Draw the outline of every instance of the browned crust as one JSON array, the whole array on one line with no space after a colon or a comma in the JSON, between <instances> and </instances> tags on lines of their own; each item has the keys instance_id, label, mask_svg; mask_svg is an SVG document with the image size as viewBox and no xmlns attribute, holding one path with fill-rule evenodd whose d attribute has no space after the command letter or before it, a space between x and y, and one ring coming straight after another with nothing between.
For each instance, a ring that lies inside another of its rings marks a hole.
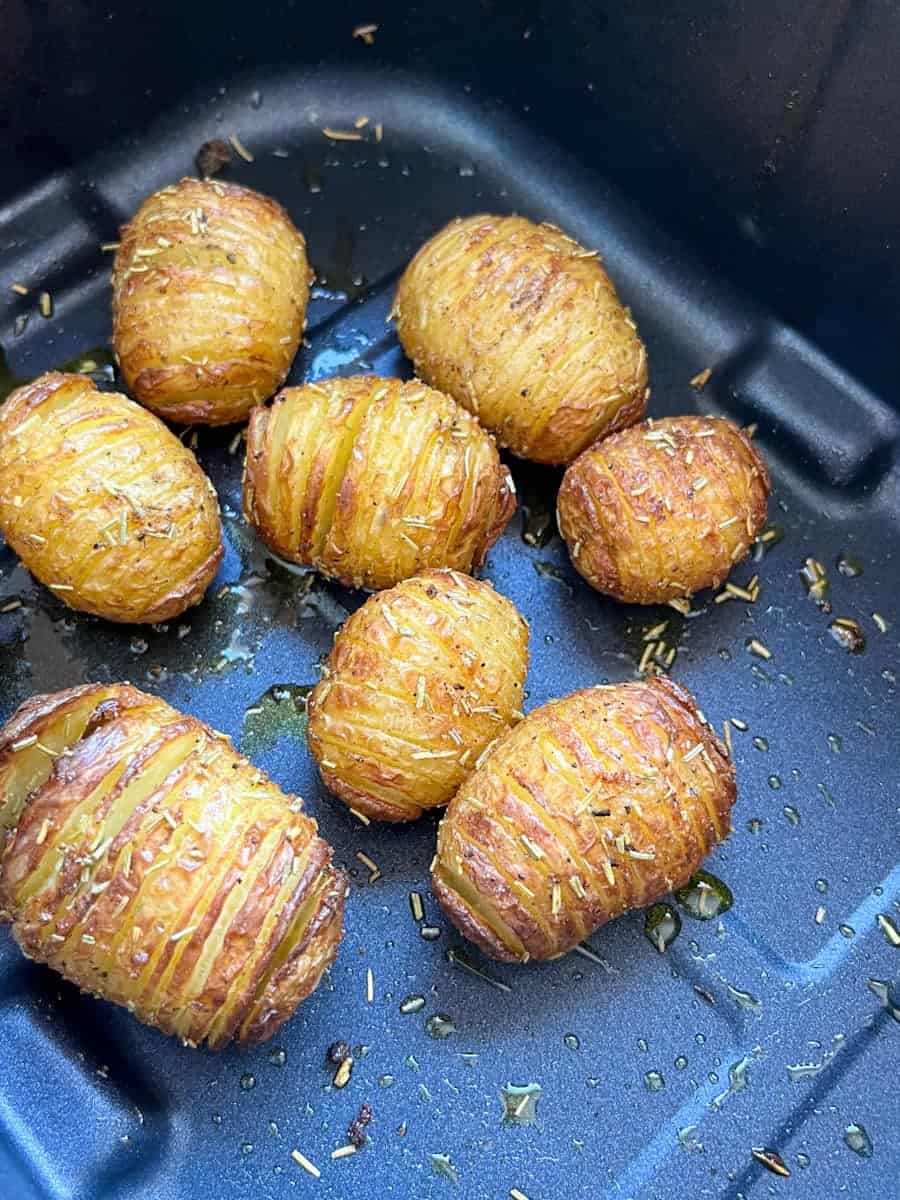
<instances>
[{"instance_id":1,"label":"browned crust","mask_svg":"<svg viewBox=\"0 0 900 1200\"><path fill-rule=\"evenodd\" d=\"M714 845L728 834L736 790L735 771L721 742L700 716L691 694L665 677L584 690L538 708L501 740L486 761L459 789L441 823L432 878L434 894L451 920L487 954L508 961L554 958L568 951L605 922L631 908L647 905L687 881Z\"/></svg>"},{"instance_id":2,"label":"browned crust","mask_svg":"<svg viewBox=\"0 0 900 1200\"><path fill-rule=\"evenodd\" d=\"M202 599L224 555L217 496L192 453L153 415L118 393L100 392L87 377L52 372L13 392L0 412L0 530L29 570L70 607L119 623L157 623L177 616Z\"/></svg>"},{"instance_id":3,"label":"browned crust","mask_svg":"<svg viewBox=\"0 0 900 1200\"><path fill-rule=\"evenodd\" d=\"M247 188L214 180L184 179L151 195L121 232L113 273L114 346L129 389L145 405L174 423L220 425L245 419L252 407L272 395L285 379L302 337L311 277L304 240L280 203Z\"/></svg>"},{"instance_id":4,"label":"browned crust","mask_svg":"<svg viewBox=\"0 0 900 1200\"><path fill-rule=\"evenodd\" d=\"M380 591L425 568L445 566L468 572L480 565L515 510L514 487L491 438L468 413L444 395L420 383L356 375L283 390L269 409L254 411L250 421L244 479L244 513L264 541L281 557L316 569L348 586Z\"/></svg>"},{"instance_id":5,"label":"browned crust","mask_svg":"<svg viewBox=\"0 0 900 1200\"><path fill-rule=\"evenodd\" d=\"M661 603L721 584L748 551L765 522L771 485L767 467L759 451L743 430L724 418L687 416L649 421L603 440L584 452L567 470L558 496L558 523L576 568L592 586L622 601L642 604Z\"/></svg>"},{"instance_id":6,"label":"browned crust","mask_svg":"<svg viewBox=\"0 0 900 1200\"><path fill-rule=\"evenodd\" d=\"M468 407L503 445L519 456L550 464L566 464L594 440L642 418L648 393L646 354L628 310L623 307L599 259L551 224L535 224L521 217L480 215L451 221L420 248L399 282L394 310L399 337L419 376Z\"/></svg>"},{"instance_id":7,"label":"browned crust","mask_svg":"<svg viewBox=\"0 0 900 1200\"><path fill-rule=\"evenodd\" d=\"M0 734L0 789L15 786L15 743L34 735L52 743L77 704L82 720L71 731L68 750L55 759L48 777L37 781L0 856L0 906L11 920L13 935L29 956L54 967L83 989L129 1007L138 1018L197 1045L206 1038L212 1047L269 1036L316 985L341 943L345 879L331 867L331 849L317 834L315 822L207 726L126 685L92 685L28 701ZM284 944L288 956L270 979L270 969Z\"/></svg>"}]
</instances>

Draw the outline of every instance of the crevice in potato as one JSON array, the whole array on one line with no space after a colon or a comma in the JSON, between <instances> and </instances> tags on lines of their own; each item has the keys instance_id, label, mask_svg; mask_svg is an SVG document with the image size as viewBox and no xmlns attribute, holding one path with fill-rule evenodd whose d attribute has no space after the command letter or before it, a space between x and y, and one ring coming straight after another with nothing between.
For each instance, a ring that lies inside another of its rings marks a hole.
<instances>
[{"instance_id":1,"label":"crevice in potato","mask_svg":"<svg viewBox=\"0 0 900 1200\"><path fill-rule=\"evenodd\" d=\"M515 506L513 483L489 435L456 402L420 383L357 375L285 389L269 409L257 409L250 419L244 480L244 513L265 543L284 559L315 568L349 586L380 590L429 567L450 567L467 572L479 567L511 516Z\"/></svg>"},{"instance_id":2,"label":"crevice in potato","mask_svg":"<svg viewBox=\"0 0 900 1200\"><path fill-rule=\"evenodd\" d=\"M257 1040L274 1032L315 985L335 955L340 940L346 880L331 866L331 852L295 799L285 795L207 726L126 685L88 685L52 696L37 697L22 707L0 734L0 807L9 829L0 857L0 908L11 921L13 935L27 954L54 967L82 988L127 1007L142 1020L195 1045L204 1039L215 1049L233 1040ZM39 743L49 753L51 770L37 769L32 752Z\"/></svg>"}]
</instances>

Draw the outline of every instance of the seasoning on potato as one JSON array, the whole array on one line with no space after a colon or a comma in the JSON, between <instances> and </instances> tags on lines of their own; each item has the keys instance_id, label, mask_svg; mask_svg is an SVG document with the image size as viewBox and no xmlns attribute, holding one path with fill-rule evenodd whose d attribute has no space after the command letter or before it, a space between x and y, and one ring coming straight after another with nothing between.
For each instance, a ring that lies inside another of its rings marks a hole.
<instances>
[{"instance_id":1,"label":"seasoning on potato","mask_svg":"<svg viewBox=\"0 0 900 1200\"><path fill-rule=\"evenodd\" d=\"M521 457L548 464L566 464L597 438L641 419L647 400L647 356L633 321L597 256L550 224L535 224L523 217L480 215L453 221L422 246L400 279L393 311L401 344L422 378L467 406L504 446Z\"/></svg>"},{"instance_id":2,"label":"seasoning on potato","mask_svg":"<svg viewBox=\"0 0 900 1200\"><path fill-rule=\"evenodd\" d=\"M445 569L422 573L370 598L340 629L322 679L309 698L308 739L326 786L356 812L377 820L404 821L419 818L426 809L446 804L489 746L519 718L528 661L528 627L511 602L486 583Z\"/></svg>"},{"instance_id":3,"label":"seasoning on potato","mask_svg":"<svg viewBox=\"0 0 900 1200\"><path fill-rule=\"evenodd\" d=\"M725 418L686 416L645 422L589 447L566 471L557 499L558 524L576 568L591 586L622 601L640 604L665 603L720 584L747 552L765 523L770 482L766 464L747 434Z\"/></svg>"},{"instance_id":4,"label":"seasoning on potato","mask_svg":"<svg viewBox=\"0 0 900 1200\"><path fill-rule=\"evenodd\" d=\"M139 1019L191 1044L222 1048L230 1042L254 1043L271 1036L316 986L340 945L346 880L331 864L331 848L317 834L315 822L301 812L301 800L286 795L208 726L125 684L89 685L28 700L0 733L0 833L7 832L0 859L0 909L10 921L14 938L29 957L48 964L84 990L128 1008Z\"/></svg>"},{"instance_id":5,"label":"seasoning on potato","mask_svg":"<svg viewBox=\"0 0 900 1200\"><path fill-rule=\"evenodd\" d=\"M500 740L483 765L460 787L441 822L432 873L433 892L452 922L488 955L507 962L554 958L566 953L601 925L629 909L647 905L688 880L714 845L728 834L736 789L734 769L722 744L699 713L691 695L666 677L590 688L537 708Z\"/></svg>"},{"instance_id":6,"label":"seasoning on potato","mask_svg":"<svg viewBox=\"0 0 900 1200\"><path fill-rule=\"evenodd\" d=\"M167 419L182 424L220 425L244 420L253 406L270 397L285 380L303 333L311 277L304 239L279 203L250 189L214 180L184 179L151 195L121 232L113 270L114 349L129 389L140 402Z\"/></svg>"},{"instance_id":7,"label":"seasoning on potato","mask_svg":"<svg viewBox=\"0 0 900 1200\"><path fill-rule=\"evenodd\" d=\"M152 623L170 620L201 600L224 554L217 494L192 454L159 419L119 393L100 392L90 379L80 375L48 373L12 393L0 410L0 532L28 569L67 606L117 622Z\"/></svg>"},{"instance_id":8,"label":"seasoning on potato","mask_svg":"<svg viewBox=\"0 0 900 1200\"><path fill-rule=\"evenodd\" d=\"M256 409L249 424L244 485L244 513L266 544L284 559L313 568L349 586L378 590L389 587L427 567L450 567L467 573L480 566L515 510L514 486L492 439L471 415L446 396L418 382L357 375L284 389L269 408Z\"/></svg>"}]
</instances>

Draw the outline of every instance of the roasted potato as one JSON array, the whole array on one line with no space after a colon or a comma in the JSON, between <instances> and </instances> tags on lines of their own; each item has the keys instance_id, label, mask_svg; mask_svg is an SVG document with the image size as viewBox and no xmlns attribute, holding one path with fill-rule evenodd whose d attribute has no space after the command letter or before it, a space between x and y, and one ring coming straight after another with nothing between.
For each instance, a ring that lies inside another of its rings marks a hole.
<instances>
[{"instance_id":1,"label":"roasted potato","mask_svg":"<svg viewBox=\"0 0 900 1200\"><path fill-rule=\"evenodd\" d=\"M275 200L235 184L187 178L150 196L122 231L113 271L114 347L130 392L143 404L174 423L220 425L244 420L253 406L271 396L283 382L295 356L303 332L311 278L304 239Z\"/></svg>"},{"instance_id":2,"label":"roasted potato","mask_svg":"<svg viewBox=\"0 0 900 1200\"><path fill-rule=\"evenodd\" d=\"M118 622L154 623L171 619L201 600L224 555L217 495L191 452L153 415L119 393L99 392L89 378L50 372L12 393L0 410L0 531L28 569L70 607Z\"/></svg>"},{"instance_id":3,"label":"roasted potato","mask_svg":"<svg viewBox=\"0 0 900 1200\"><path fill-rule=\"evenodd\" d=\"M86 991L126 1007L142 1021L193 1044L219 1049L231 1041L251 1044L271 1036L318 983L341 943L345 877L331 866L331 849L317 834L316 823L301 812L301 800L286 795L208 726L127 685L89 685L27 701L0 733L0 836L7 829L0 865L0 909L11 922L13 936L28 956L49 965Z\"/></svg>"},{"instance_id":4,"label":"roasted potato","mask_svg":"<svg viewBox=\"0 0 900 1200\"><path fill-rule=\"evenodd\" d=\"M602 924L629 909L648 904L687 881L713 846L730 832L730 812L736 793L734 770L722 744L701 717L690 694L667 678L585 689L538 708L501 739L482 766L460 787L441 822L432 873L433 892L450 919L489 956L505 961L555 958L567 952Z\"/></svg>"},{"instance_id":5,"label":"roasted potato","mask_svg":"<svg viewBox=\"0 0 900 1200\"><path fill-rule=\"evenodd\" d=\"M514 454L546 464L566 464L598 437L629 425L643 417L648 393L646 353L627 308L623 307L598 257L550 224L537 225L522 217L481 215L452 221L420 249L400 279L393 312L400 340L421 378L463 403Z\"/></svg>"},{"instance_id":6,"label":"roasted potato","mask_svg":"<svg viewBox=\"0 0 900 1200\"><path fill-rule=\"evenodd\" d=\"M266 544L282 558L315 568L349 586L380 590L427 568L444 566L467 572L479 567L515 510L514 486L491 438L471 415L443 394L417 382L357 375L283 390L270 408L257 408L250 420L244 481L244 513Z\"/></svg>"},{"instance_id":7,"label":"roasted potato","mask_svg":"<svg viewBox=\"0 0 900 1200\"><path fill-rule=\"evenodd\" d=\"M485 583L453 571L432 569L370 598L345 624L338 634L322 679L309 698L308 740L326 786L358 813L378 820L403 821L419 817L424 810L446 804L489 746L519 718L528 661L528 627L511 602Z\"/></svg>"},{"instance_id":8,"label":"roasted potato","mask_svg":"<svg viewBox=\"0 0 900 1200\"><path fill-rule=\"evenodd\" d=\"M558 524L576 568L593 587L620 600L640 604L663 603L721 583L749 549L765 522L770 482L766 464L748 436L729 420L702 416L687 416L651 421L619 433L590 447L567 469L557 499Z\"/></svg>"}]
</instances>

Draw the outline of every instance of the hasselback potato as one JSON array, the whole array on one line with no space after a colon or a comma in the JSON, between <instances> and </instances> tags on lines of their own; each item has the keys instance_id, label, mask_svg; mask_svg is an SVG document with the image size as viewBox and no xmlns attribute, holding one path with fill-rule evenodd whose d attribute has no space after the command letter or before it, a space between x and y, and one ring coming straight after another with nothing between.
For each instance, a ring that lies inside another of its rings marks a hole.
<instances>
[{"instance_id":1,"label":"hasselback potato","mask_svg":"<svg viewBox=\"0 0 900 1200\"><path fill-rule=\"evenodd\" d=\"M356 811L378 820L401 821L419 817L423 810L447 803L490 745L519 718L528 660L528 627L511 602L486 583L453 571L435 570L422 573L370 598L340 629L321 681L309 698L308 739L326 786Z\"/></svg>"},{"instance_id":2,"label":"hasselback potato","mask_svg":"<svg viewBox=\"0 0 900 1200\"><path fill-rule=\"evenodd\" d=\"M766 519L770 480L764 460L746 433L725 418L686 416L646 422L605 439L588 449L567 469L557 498L558 524L576 568L592 586L622 601L642 604L663 603L721 583L736 563L745 556Z\"/></svg>"},{"instance_id":3,"label":"hasselback potato","mask_svg":"<svg viewBox=\"0 0 900 1200\"><path fill-rule=\"evenodd\" d=\"M432 873L433 892L450 919L488 955L506 961L553 958L565 953L602 924L629 909L645 905L685 883L712 847L730 831L730 810L736 795L734 770L719 739L701 718L690 694L667 678L585 689L534 710L499 742L482 766L460 787L441 822Z\"/></svg>"},{"instance_id":4,"label":"hasselback potato","mask_svg":"<svg viewBox=\"0 0 900 1200\"><path fill-rule=\"evenodd\" d=\"M295 356L303 332L311 278L304 240L281 205L271 198L235 184L186 178L151 195L121 232L113 273L114 347L129 390L142 403L173 423L219 425L244 420L253 406L271 396L283 382Z\"/></svg>"},{"instance_id":5,"label":"hasselback potato","mask_svg":"<svg viewBox=\"0 0 900 1200\"><path fill-rule=\"evenodd\" d=\"M549 464L566 464L596 438L631 424L643 416L648 392L646 352L630 316L594 251L588 251L551 224L535 224L523 217L479 215L453 221L422 246L400 280L393 310L400 339L419 376L466 405L505 447L522 457Z\"/></svg>"},{"instance_id":6,"label":"hasselback potato","mask_svg":"<svg viewBox=\"0 0 900 1200\"><path fill-rule=\"evenodd\" d=\"M269 1037L315 987L340 944L345 878L331 866L331 851L301 807L234 750L226 738L154 697L123 685L89 685L28 700L0 733L0 835L7 830L0 865L0 909L10 921L13 935L27 956L48 964L84 990L127 1007L140 1019L191 1044L220 1048L232 1040L247 1044Z\"/></svg>"},{"instance_id":7,"label":"hasselback potato","mask_svg":"<svg viewBox=\"0 0 900 1200\"><path fill-rule=\"evenodd\" d=\"M448 567L467 572L479 567L515 509L514 486L492 439L471 415L446 396L420 383L353 375L283 390L269 408L256 409L249 424L244 485L244 513L266 544L284 559L317 569L349 586L383 590L427 567Z\"/></svg>"},{"instance_id":8,"label":"hasselback potato","mask_svg":"<svg viewBox=\"0 0 900 1200\"><path fill-rule=\"evenodd\" d=\"M215 574L224 552L216 493L191 452L153 415L119 393L100 392L86 376L49 373L12 393L0 410L0 531L28 569L70 607L118 622L154 623L171 619L201 600Z\"/></svg>"}]
</instances>

